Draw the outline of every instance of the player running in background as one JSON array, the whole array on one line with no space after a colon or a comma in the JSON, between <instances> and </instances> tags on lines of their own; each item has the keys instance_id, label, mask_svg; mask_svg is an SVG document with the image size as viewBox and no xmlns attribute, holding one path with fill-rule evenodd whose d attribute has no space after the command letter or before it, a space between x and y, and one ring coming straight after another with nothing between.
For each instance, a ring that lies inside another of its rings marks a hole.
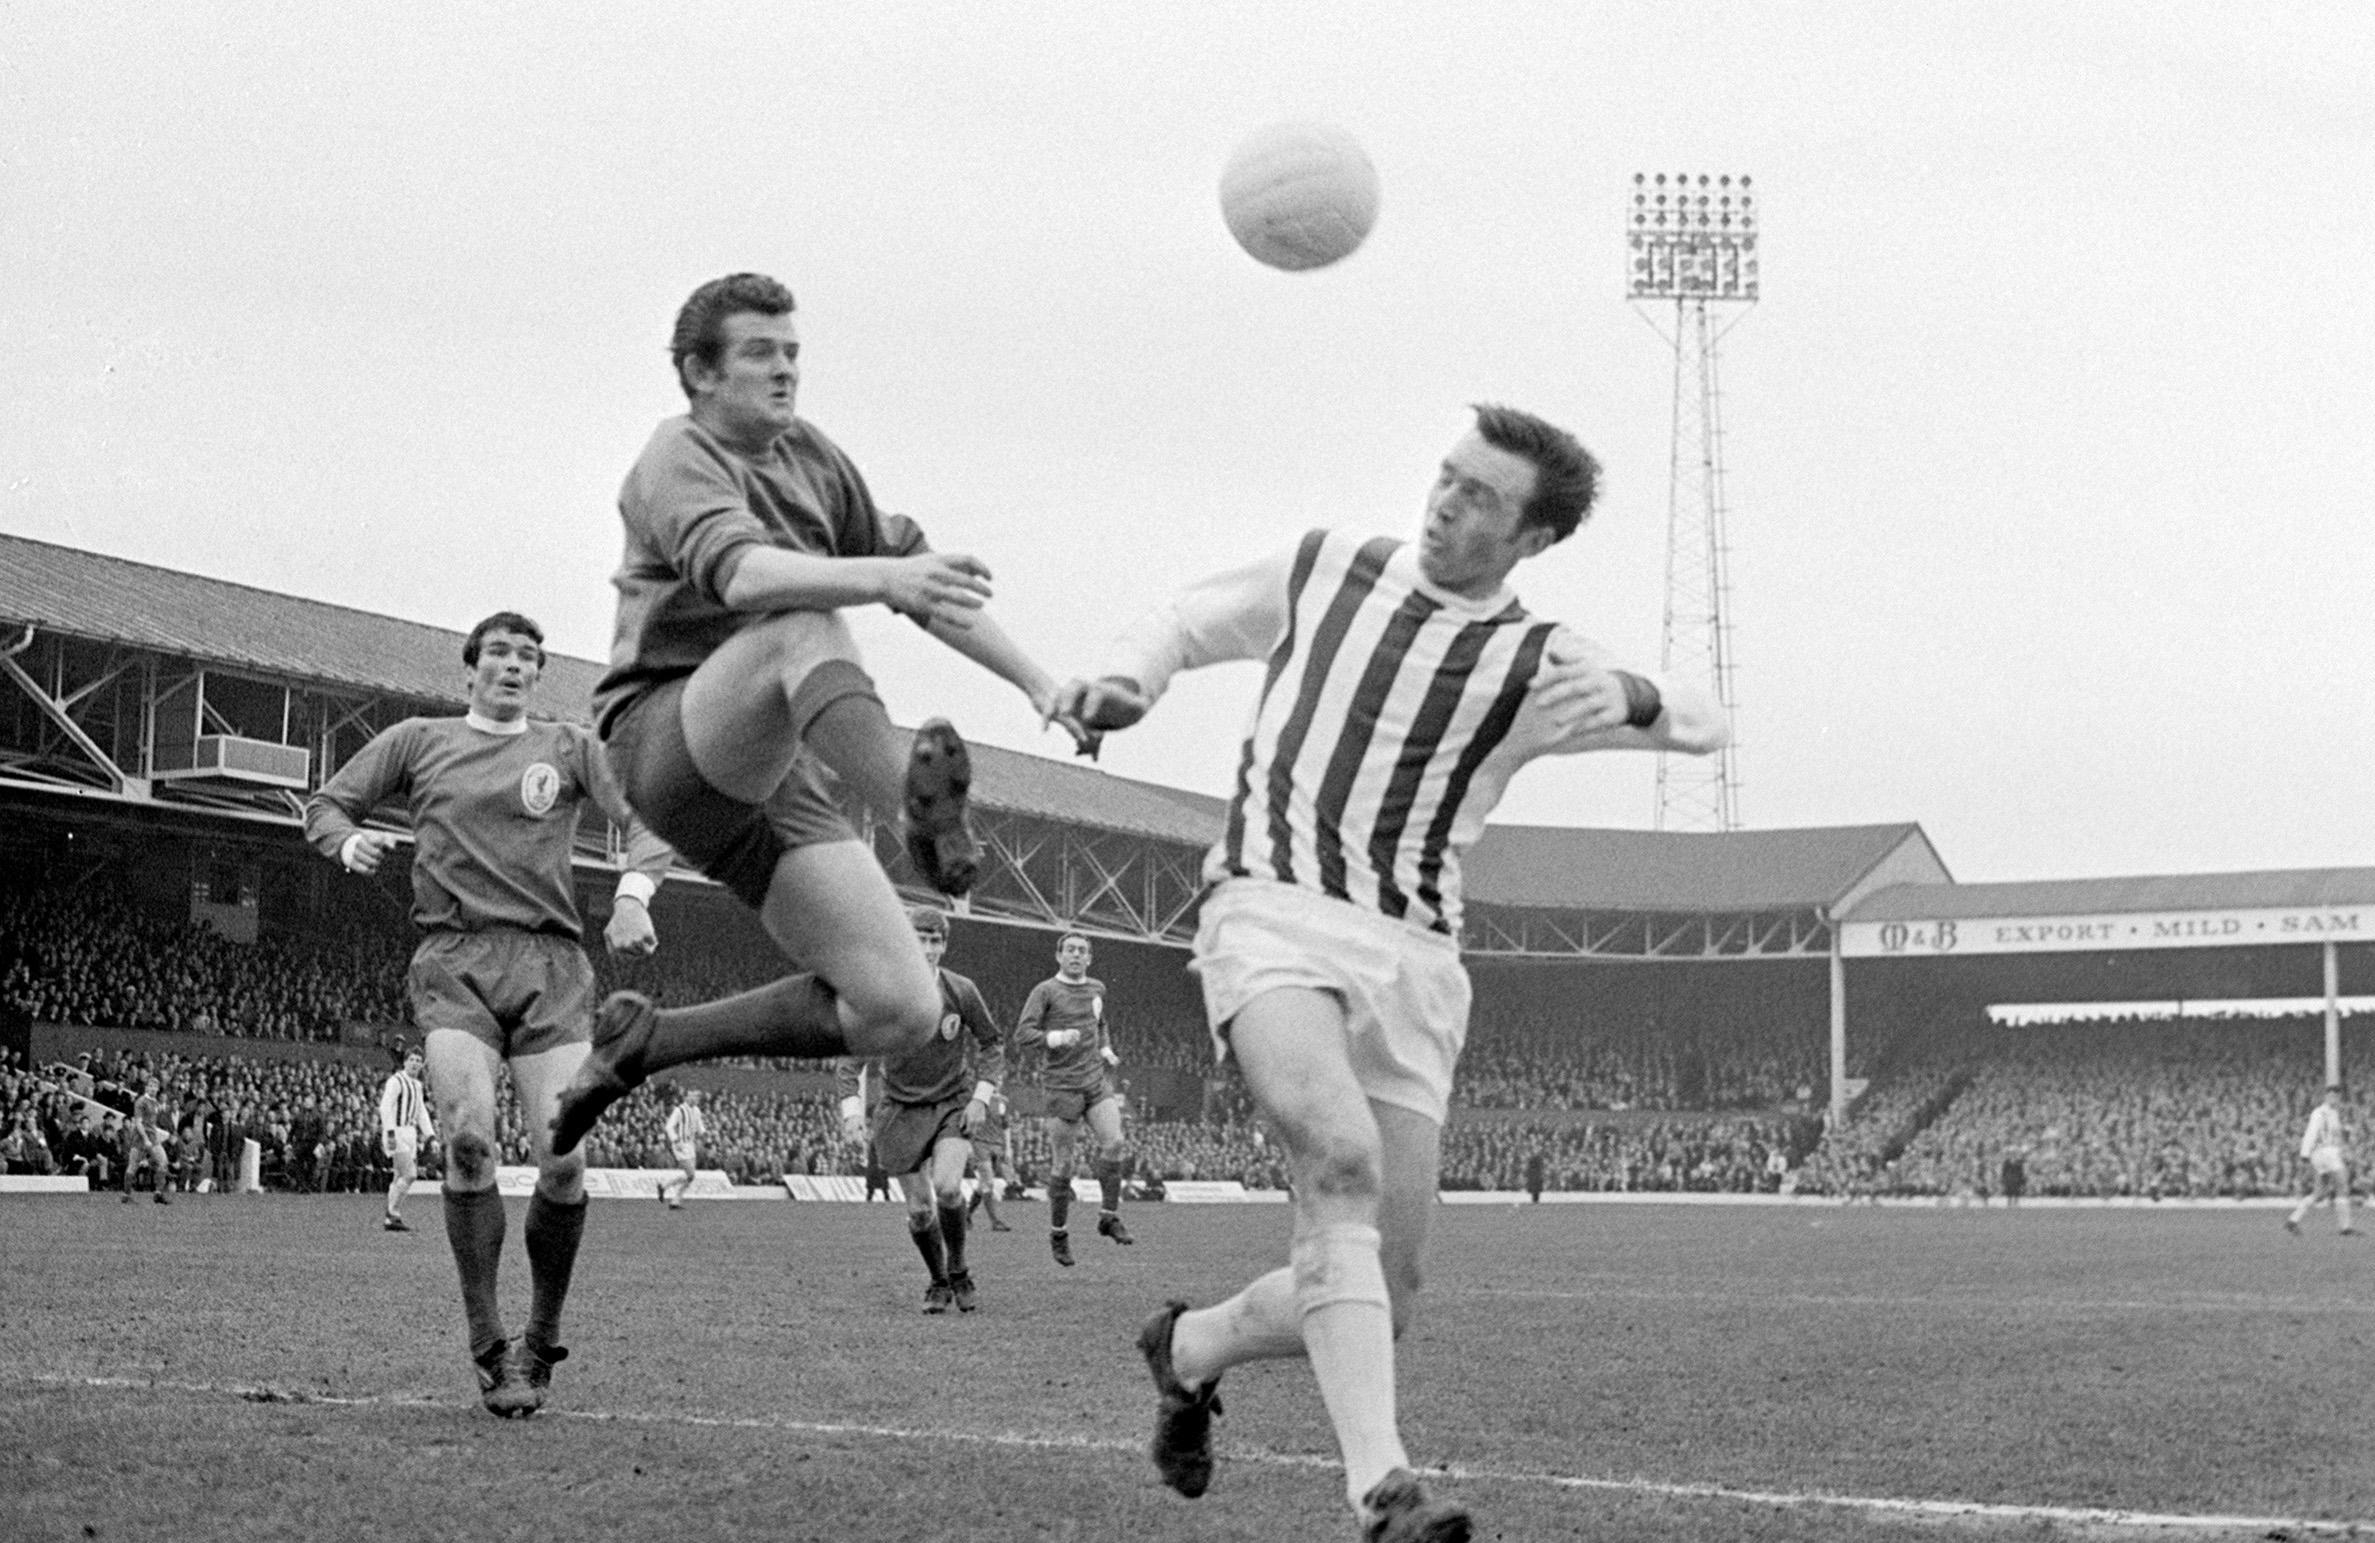
<instances>
[{"instance_id":1,"label":"player running in background","mask_svg":"<svg viewBox=\"0 0 2375 1543\"><path fill-rule=\"evenodd\" d=\"M1458 953L1462 859L1515 771L1536 756L1624 748L1705 753L1722 745L1728 729L1708 693L1620 669L1600 645L1526 612L1506 583L1515 566L1570 534L1591 510L1599 467L1573 436L1525 413L1485 406L1442 462L1415 543L1313 531L1289 551L1196 583L1130 629L1096 682L1068 682L1061 700L1093 730L1127 727L1153 705L1176 672L1231 659L1267 661L1223 834L1206 859L1208 882L1194 957L1218 1053L1238 1059L1253 1097L1287 1148L1293 1193L1290 1263L1201 1311L1175 1300L1147 1321L1138 1339L1159 1393L1152 1454L1167 1484L1192 1497L1209 1485L1218 1380L1227 1367L1262 1358L1307 1357L1344 1459L1347 1498L1369 1543L1451 1543L1471 1536L1467 1510L1432 1494L1412 1471L1398 1430L1394 1340L1411 1322L1437 1188L1441 1131L1472 994Z\"/></svg>"},{"instance_id":2,"label":"player running in background","mask_svg":"<svg viewBox=\"0 0 2375 1543\"><path fill-rule=\"evenodd\" d=\"M750 905L800 973L717 1002L661 1011L635 993L616 994L601 1011L595 1056L563 1102L554 1143L569 1152L607 1105L659 1069L689 1061L746 1054L811 1058L896 1055L925 1043L941 1021L940 997L874 852L818 784L822 765L878 817L901 827L906 851L924 881L950 895L970 888L979 854L968 827L969 754L951 726L933 719L911 736L892 726L840 610L883 604L1022 691L1043 715L1059 722L1052 680L984 610L990 573L974 556L934 553L912 521L879 511L851 458L794 409L802 361L792 293L763 275L736 274L700 286L680 310L670 348L690 411L660 424L625 480L618 505L626 533L611 667L595 693L598 727L632 804L687 859Z\"/></svg>"},{"instance_id":3,"label":"player running in background","mask_svg":"<svg viewBox=\"0 0 2375 1543\"><path fill-rule=\"evenodd\" d=\"M312 846L353 873L374 874L398 838L360 823L384 801L403 799L414 827L413 917L424 933L407 974L411 1008L425 1038L425 1062L445 1151L444 1213L462 1290L472 1359L485 1407L503 1417L527 1417L543 1406L553 1366L567 1355L556 1338L587 1215L582 1156L557 1154L546 1137L557 1097L587 1056L594 985L575 896L572 854L580 809L590 803L627 831L629 871L620 876L605 936L615 953L648 954L658 943L647 909L670 854L629 812L592 733L580 726L527 717L527 707L543 667L542 631L526 616L504 611L479 622L463 645L469 710L460 718L411 718L376 735L307 802L305 830ZM516 1342L505 1334L496 1293L507 1215L497 1184L497 1084L508 1061L538 1171L523 1226L532 1284L530 1317Z\"/></svg>"},{"instance_id":4,"label":"player running in background","mask_svg":"<svg viewBox=\"0 0 2375 1543\"><path fill-rule=\"evenodd\" d=\"M436 1135L420 1076L425 1062L419 1049L407 1046L401 1051L397 1067L384 1082L379 1104L379 1122L382 1150L391 1160L393 1174L384 1204L383 1227L390 1231L411 1231L400 1210L402 1201L416 1181L420 1148Z\"/></svg>"},{"instance_id":5,"label":"player running in background","mask_svg":"<svg viewBox=\"0 0 2375 1543\"><path fill-rule=\"evenodd\" d=\"M2341 1114L2342 1087L2330 1084L2307 1122L2300 1146L2301 1156L2310 1163L2313 1177L2310 1190L2287 1217L2284 1225L2288 1232L2299 1234L2300 1224L2313 1205L2329 1199L2334 1209L2338 1233L2348 1237L2356 1234L2350 1215L2347 1133Z\"/></svg>"},{"instance_id":6,"label":"player running in background","mask_svg":"<svg viewBox=\"0 0 2375 1543\"><path fill-rule=\"evenodd\" d=\"M124 1170L125 1202L130 1203L138 1170L148 1171L155 1204L170 1204L172 1165L166 1126L171 1118L163 1100L159 1079L144 1078L140 1093L135 1097L133 1111L125 1124Z\"/></svg>"},{"instance_id":7,"label":"player running in background","mask_svg":"<svg viewBox=\"0 0 2375 1543\"><path fill-rule=\"evenodd\" d=\"M671 1209L681 1209L681 1196L689 1192L697 1178L696 1166L700 1142L707 1135L707 1124L701 1109L703 1094L701 1088L684 1088L665 1123L666 1140L680 1172L664 1176L658 1183L659 1198Z\"/></svg>"},{"instance_id":8,"label":"player running in background","mask_svg":"<svg viewBox=\"0 0 2375 1543\"><path fill-rule=\"evenodd\" d=\"M968 1214L977 1209L985 1214L994 1233L1013 1230L1000 1213L1000 1185L1014 1177L1008 1102L1002 1090L988 1102L983 1120L972 1131L972 1156L976 1185L968 1203Z\"/></svg>"},{"instance_id":9,"label":"player running in background","mask_svg":"<svg viewBox=\"0 0 2375 1543\"><path fill-rule=\"evenodd\" d=\"M909 1233L928 1272L925 1312L975 1312L979 1301L966 1250L968 1214L961 1182L974 1137L999 1093L1005 1070L1004 1039L974 982L940 965L948 942L948 920L938 908L919 906L909 912L914 935L935 978L942 1008L936 1031L922 1046L892 1057L844 1059L836 1069L844 1136L854 1144L871 1139L878 1163L897 1179L905 1200ZM871 1077L880 1083L869 1126L865 1083Z\"/></svg>"},{"instance_id":10,"label":"player running in background","mask_svg":"<svg viewBox=\"0 0 2375 1543\"><path fill-rule=\"evenodd\" d=\"M1119 1245L1132 1245L1135 1240L1119 1214L1125 1153L1121 1096L1112 1073L1120 1060L1111 1043L1105 1016L1105 985L1087 974L1093 951L1087 937L1071 932L1058 941L1058 973L1033 987L1017 1021L1016 1046L1044 1048L1041 1083L1047 1094L1047 1126L1053 1150L1048 1182L1051 1254L1060 1266L1074 1265L1068 1231L1075 1149L1080 1130L1086 1125L1095 1143L1094 1172L1101 1190L1097 1231Z\"/></svg>"}]
</instances>

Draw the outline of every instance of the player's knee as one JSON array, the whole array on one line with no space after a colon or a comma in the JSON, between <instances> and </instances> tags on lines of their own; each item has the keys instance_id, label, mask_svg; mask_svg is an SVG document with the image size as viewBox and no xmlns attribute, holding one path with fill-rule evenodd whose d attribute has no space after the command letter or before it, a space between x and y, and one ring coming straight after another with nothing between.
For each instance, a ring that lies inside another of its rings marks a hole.
<instances>
[{"instance_id":1,"label":"player's knee","mask_svg":"<svg viewBox=\"0 0 2375 1543\"><path fill-rule=\"evenodd\" d=\"M456 1176L464 1188L479 1188L495 1179L498 1155L491 1139L478 1131L467 1131L455 1134L447 1144L447 1153Z\"/></svg>"},{"instance_id":2,"label":"player's knee","mask_svg":"<svg viewBox=\"0 0 2375 1543\"><path fill-rule=\"evenodd\" d=\"M851 1051L861 1054L901 1054L927 1044L939 1027L939 1004L938 990L927 974L905 971L835 983L842 1000L858 1023L851 1037Z\"/></svg>"},{"instance_id":3,"label":"player's knee","mask_svg":"<svg viewBox=\"0 0 2375 1543\"><path fill-rule=\"evenodd\" d=\"M551 1198L565 1204L574 1204L583 1194L583 1178L586 1166L582 1145L566 1156L555 1156L548 1151L540 1154L538 1166L538 1188Z\"/></svg>"},{"instance_id":4,"label":"player's knee","mask_svg":"<svg viewBox=\"0 0 2375 1543\"><path fill-rule=\"evenodd\" d=\"M1349 1133L1330 1132L1310 1142L1297 1165L1303 1185L1314 1198L1361 1199L1377 1197L1381 1186L1381 1157L1375 1145Z\"/></svg>"}]
</instances>

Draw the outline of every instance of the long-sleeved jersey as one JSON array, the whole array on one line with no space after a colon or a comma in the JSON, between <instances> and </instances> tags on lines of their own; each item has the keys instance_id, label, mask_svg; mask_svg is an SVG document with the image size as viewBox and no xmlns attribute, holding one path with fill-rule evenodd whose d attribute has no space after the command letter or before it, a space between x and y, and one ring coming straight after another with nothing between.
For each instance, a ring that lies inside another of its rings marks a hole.
<instances>
[{"instance_id":1,"label":"long-sleeved jersey","mask_svg":"<svg viewBox=\"0 0 2375 1543\"><path fill-rule=\"evenodd\" d=\"M618 503L626 542L614 582L619 597L610 667L595 689L595 718L606 735L625 708L661 682L690 673L733 634L762 618L726 607L724 592L742 558L758 544L830 557L909 556L929 549L914 522L879 510L853 461L815 426L800 418L757 458L735 450L685 415L661 423L623 483Z\"/></svg>"},{"instance_id":2,"label":"long-sleeved jersey","mask_svg":"<svg viewBox=\"0 0 2375 1543\"><path fill-rule=\"evenodd\" d=\"M1037 1047L1046 1051L1040 1085L1051 1091L1098 1093L1104 1088L1111 1045L1104 1006L1105 986L1094 977L1084 976L1076 981L1057 975L1034 985L1018 1018L1015 1041L1018 1048ZM1079 1037L1068 1045L1049 1045L1049 1032L1077 1031Z\"/></svg>"},{"instance_id":3,"label":"long-sleeved jersey","mask_svg":"<svg viewBox=\"0 0 2375 1543\"><path fill-rule=\"evenodd\" d=\"M390 1075L383 1087L379 1109L379 1120L382 1131L391 1133L411 1128L424 1137L434 1135L434 1127L429 1116L424 1089L419 1079L399 1069Z\"/></svg>"},{"instance_id":4,"label":"long-sleeved jersey","mask_svg":"<svg viewBox=\"0 0 2375 1543\"><path fill-rule=\"evenodd\" d=\"M2312 1158L2322 1149L2329 1149L2337 1156L2341 1155L2346 1144L2346 1132L2338 1110L2330 1105L2320 1103L2309 1116L2300 1147L2301 1157Z\"/></svg>"},{"instance_id":5,"label":"long-sleeved jersey","mask_svg":"<svg viewBox=\"0 0 2375 1543\"><path fill-rule=\"evenodd\" d=\"M670 1112L665 1123L665 1136L671 1148L695 1147L707 1133L706 1118L696 1105L680 1102Z\"/></svg>"},{"instance_id":6,"label":"long-sleeved jersey","mask_svg":"<svg viewBox=\"0 0 2375 1543\"><path fill-rule=\"evenodd\" d=\"M1266 676L1243 746L1223 834L1204 864L1208 883L1250 876L1308 888L1425 930L1457 936L1461 912L1461 860L1516 771L1534 757L1610 748L1706 750L1720 744L1725 729L1693 695L1657 681L1669 709L1688 705L1680 720L1661 720L1657 731L1567 729L1537 705L1538 694L1565 666L1615 667L1608 650L1564 626L1529 614L1507 588L1481 600L1454 594L1426 581L1414 550L1399 541L1313 530L1290 551L1197 582L1126 632L1100 673L1134 679L1152 701L1177 671L1229 660L1265 660Z\"/></svg>"},{"instance_id":7,"label":"long-sleeved jersey","mask_svg":"<svg viewBox=\"0 0 2375 1543\"><path fill-rule=\"evenodd\" d=\"M670 853L630 811L590 730L578 725L526 718L522 732L495 732L466 718L412 718L383 731L335 773L306 804L305 835L318 852L335 860L375 807L399 798L408 806L416 848L412 866L413 918L423 929L463 932L506 926L582 938L571 865L578 810L589 801L628 832L628 864L656 884L667 869Z\"/></svg>"},{"instance_id":8,"label":"long-sleeved jersey","mask_svg":"<svg viewBox=\"0 0 2375 1543\"><path fill-rule=\"evenodd\" d=\"M986 1086L994 1092L1005 1078L1006 1054L1004 1038L979 990L970 979L944 968L936 971L943 1009L936 1030L924 1044L897 1057L844 1057L836 1066L837 1093L841 1097L862 1096L870 1067L886 1100L906 1105L929 1105L952 1100Z\"/></svg>"}]
</instances>

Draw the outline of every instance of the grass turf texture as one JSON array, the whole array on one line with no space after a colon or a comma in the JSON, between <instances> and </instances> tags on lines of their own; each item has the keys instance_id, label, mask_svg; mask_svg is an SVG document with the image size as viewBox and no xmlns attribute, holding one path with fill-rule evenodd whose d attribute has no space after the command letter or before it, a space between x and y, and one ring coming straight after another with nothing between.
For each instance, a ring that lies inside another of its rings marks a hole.
<instances>
[{"instance_id":1,"label":"grass turf texture","mask_svg":"<svg viewBox=\"0 0 2375 1543\"><path fill-rule=\"evenodd\" d=\"M922 1316L922 1274L894 1205L595 1205L548 1413L521 1425L478 1410L435 1195L417 1194L410 1236L381 1233L374 1198L192 1197L168 1210L96 1197L28 1197L0 1204L0 1538L813 1539L860 1543L937 1539L1328 1540L1352 1537L1319 1400L1299 1362L1231 1372L1214 1491L1192 1503L1162 1490L1142 1452L1152 1400L1131 1336L1163 1296L1210 1302L1283 1257L1285 1212L1266 1207L1133 1207L1141 1246L1124 1251L1081 1231L1072 1272L1047 1257L1043 1207L1011 1207L1012 1234L973 1234L981 1313ZM1401 1347L1404 1431L1419 1462L1449 1465L1485 1539L1894 1540L1942 1535L2260 1537L2268 1527L2117 1524L2081 1512L2306 1519L2308 1537L2375 1520L2375 1241L2283 1235L2275 1212L1564 1207L1441 1209L1422 1326ZM514 1329L526 1308L521 1203L513 1201L503 1285Z\"/></svg>"}]
</instances>

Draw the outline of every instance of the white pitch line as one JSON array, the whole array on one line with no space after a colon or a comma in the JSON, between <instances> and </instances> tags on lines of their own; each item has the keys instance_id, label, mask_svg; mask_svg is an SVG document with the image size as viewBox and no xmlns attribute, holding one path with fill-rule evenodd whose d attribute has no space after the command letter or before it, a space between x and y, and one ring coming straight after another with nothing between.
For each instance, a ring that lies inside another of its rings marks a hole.
<instances>
[{"instance_id":1,"label":"white pitch line","mask_svg":"<svg viewBox=\"0 0 2375 1543\"><path fill-rule=\"evenodd\" d=\"M1428 1470L1450 1479L1657 1498L1761 1505L1781 1509L1835 1509L1942 1522L2035 1523L2177 1535L2219 1533L2365 1539L2375 1537L2375 1521L2338 1521L2258 1516L2158 1513L2121 1509L1775 1491L1642 1479L1608 1479L1529 1471L1449 1465ZM601 1424L667 1426L1031 1450L1142 1455L1142 1443L1104 1438L938 1430L867 1423L555 1409L542 1417ZM339 1396L256 1386L232 1386L161 1379L36 1375L25 1380L43 1386L134 1391L171 1391L269 1404L412 1409L453 1407L452 1400L404 1395ZM1278 1468L1333 1472L1341 1465L1332 1457L1223 1449L1227 1460Z\"/></svg>"},{"instance_id":2,"label":"white pitch line","mask_svg":"<svg viewBox=\"0 0 2375 1543\"><path fill-rule=\"evenodd\" d=\"M1433 1303L1472 1298L1562 1301L1678 1301L1765 1306L1777 1303L1851 1309L1908 1307L1986 1309L2032 1315L2038 1311L2119 1312L2375 1315L2375 1300L2355 1301L2237 1296L2184 1299L1994 1298L1920 1294L1891 1295L1799 1292L1754 1294L1720 1290L1678 1290L1614 1287L1607 1289L1465 1286L1446 1290L1430 1287L1426 1298Z\"/></svg>"}]
</instances>

